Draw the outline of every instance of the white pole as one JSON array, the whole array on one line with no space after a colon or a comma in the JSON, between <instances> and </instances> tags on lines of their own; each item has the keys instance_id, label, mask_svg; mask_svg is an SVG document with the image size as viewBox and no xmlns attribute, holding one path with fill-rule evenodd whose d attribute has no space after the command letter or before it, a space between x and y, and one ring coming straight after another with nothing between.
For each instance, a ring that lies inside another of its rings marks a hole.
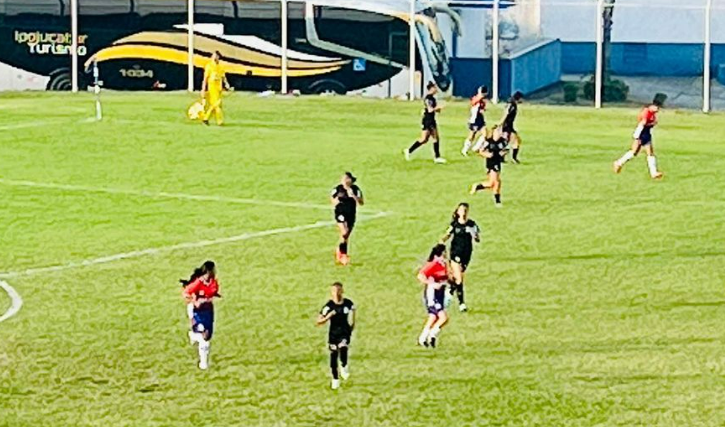
<instances>
[{"instance_id":1,"label":"white pole","mask_svg":"<svg viewBox=\"0 0 725 427\"><path fill-rule=\"evenodd\" d=\"M600 109L602 108L602 96L603 74L603 45L604 31L603 24L604 4L604 0L598 0L597 4L596 39L596 58L595 81L595 108Z\"/></svg>"},{"instance_id":2,"label":"white pole","mask_svg":"<svg viewBox=\"0 0 725 427\"><path fill-rule=\"evenodd\" d=\"M416 43L415 30L416 26L415 19L415 0L410 0L409 21L409 100L415 100L415 59Z\"/></svg>"},{"instance_id":3,"label":"white pole","mask_svg":"<svg viewBox=\"0 0 725 427\"><path fill-rule=\"evenodd\" d=\"M499 12L499 0L494 0L493 6L492 29L492 102L496 105L499 101L499 43L500 39L499 24L500 19Z\"/></svg>"},{"instance_id":4,"label":"white pole","mask_svg":"<svg viewBox=\"0 0 725 427\"><path fill-rule=\"evenodd\" d=\"M194 13L195 5L194 0L188 0L188 16L187 49L188 47L187 56L187 71L188 79L187 88L189 92L194 92L194 62L193 64L194 56Z\"/></svg>"},{"instance_id":5,"label":"white pole","mask_svg":"<svg viewBox=\"0 0 725 427\"><path fill-rule=\"evenodd\" d=\"M282 49L281 58L281 90L282 94L288 93L288 61L287 57L288 41L288 5L287 0L281 0L281 45Z\"/></svg>"},{"instance_id":6,"label":"white pole","mask_svg":"<svg viewBox=\"0 0 725 427\"><path fill-rule=\"evenodd\" d=\"M712 0L707 0L705 12L705 33L704 56L703 90L703 112L707 113L710 112L711 106L711 18Z\"/></svg>"},{"instance_id":7,"label":"white pole","mask_svg":"<svg viewBox=\"0 0 725 427\"><path fill-rule=\"evenodd\" d=\"M71 74L72 92L78 92L78 36L78 0L71 0L71 35L72 39L71 46Z\"/></svg>"}]
</instances>

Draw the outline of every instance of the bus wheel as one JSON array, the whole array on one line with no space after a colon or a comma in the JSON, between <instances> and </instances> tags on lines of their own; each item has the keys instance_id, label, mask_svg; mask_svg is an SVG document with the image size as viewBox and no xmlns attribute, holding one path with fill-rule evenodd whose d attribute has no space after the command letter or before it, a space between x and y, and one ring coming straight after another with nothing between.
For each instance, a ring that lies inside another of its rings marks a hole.
<instances>
[{"instance_id":1,"label":"bus wheel","mask_svg":"<svg viewBox=\"0 0 725 427\"><path fill-rule=\"evenodd\" d=\"M53 71L49 74L50 79L47 84L46 89L52 91L70 91L72 88L71 71L66 68L60 68Z\"/></svg>"},{"instance_id":2,"label":"bus wheel","mask_svg":"<svg viewBox=\"0 0 725 427\"><path fill-rule=\"evenodd\" d=\"M320 80L313 83L309 87L309 92L316 94L334 93L335 94L344 95L347 91L346 87L343 84L336 80L328 79Z\"/></svg>"}]
</instances>

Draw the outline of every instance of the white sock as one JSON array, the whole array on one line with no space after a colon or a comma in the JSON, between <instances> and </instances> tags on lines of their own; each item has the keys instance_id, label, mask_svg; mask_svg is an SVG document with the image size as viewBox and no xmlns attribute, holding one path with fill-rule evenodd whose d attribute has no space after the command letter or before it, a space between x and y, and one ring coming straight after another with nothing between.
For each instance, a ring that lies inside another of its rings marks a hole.
<instances>
[{"instance_id":1,"label":"white sock","mask_svg":"<svg viewBox=\"0 0 725 427\"><path fill-rule=\"evenodd\" d=\"M620 166L622 166L630 160L636 156L632 150L628 151L619 159L615 162Z\"/></svg>"},{"instance_id":2,"label":"white sock","mask_svg":"<svg viewBox=\"0 0 725 427\"><path fill-rule=\"evenodd\" d=\"M441 329L440 326L436 326L431 330L430 334L430 337L433 338L437 338L438 335Z\"/></svg>"},{"instance_id":3,"label":"white sock","mask_svg":"<svg viewBox=\"0 0 725 427\"><path fill-rule=\"evenodd\" d=\"M657 173L658 171L657 168L657 164L656 157L654 156L647 156L647 162L650 174L653 178Z\"/></svg>"},{"instance_id":4,"label":"white sock","mask_svg":"<svg viewBox=\"0 0 725 427\"><path fill-rule=\"evenodd\" d=\"M467 152L471 149L472 143L469 138L466 141L465 139L464 145L462 150L463 152Z\"/></svg>"},{"instance_id":5,"label":"white sock","mask_svg":"<svg viewBox=\"0 0 725 427\"><path fill-rule=\"evenodd\" d=\"M419 338L419 342L422 343L426 342L429 336L431 330L429 326L425 326Z\"/></svg>"},{"instance_id":6,"label":"white sock","mask_svg":"<svg viewBox=\"0 0 725 427\"><path fill-rule=\"evenodd\" d=\"M193 303L188 303L187 306L187 314L189 318L189 319L193 319L194 305Z\"/></svg>"},{"instance_id":7,"label":"white sock","mask_svg":"<svg viewBox=\"0 0 725 427\"><path fill-rule=\"evenodd\" d=\"M473 151L477 151L476 152L480 151L485 142L485 135L481 135L473 147Z\"/></svg>"},{"instance_id":8,"label":"white sock","mask_svg":"<svg viewBox=\"0 0 725 427\"><path fill-rule=\"evenodd\" d=\"M190 331L189 334L190 341L193 343L198 343L203 339L202 334L196 332Z\"/></svg>"},{"instance_id":9,"label":"white sock","mask_svg":"<svg viewBox=\"0 0 725 427\"><path fill-rule=\"evenodd\" d=\"M210 350L210 341L205 340L202 338L199 342L199 346L198 350L199 356L199 364L202 369L206 369L208 367L208 363Z\"/></svg>"}]
</instances>

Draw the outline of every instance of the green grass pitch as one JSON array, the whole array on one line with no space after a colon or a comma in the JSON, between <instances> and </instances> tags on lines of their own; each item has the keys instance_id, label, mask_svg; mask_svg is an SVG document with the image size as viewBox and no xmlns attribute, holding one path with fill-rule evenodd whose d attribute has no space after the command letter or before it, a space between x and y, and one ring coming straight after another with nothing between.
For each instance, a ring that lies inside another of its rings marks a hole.
<instances>
[{"instance_id":1,"label":"green grass pitch","mask_svg":"<svg viewBox=\"0 0 725 427\"><path fill-rule=\"evenodd\" d=\"M612 173L610 163L628 148L637 110L612 108L601 111L522 104L519 127L524 139L521 165L503 166L503 209L494 209L490 194L467 195L469 185L482 176L482 161L457 154L465 135L466 103L450 102L440 118L445 165L433 165L429 146L407 164L400 153L418 136L420 103L343 98L265 99L238 94L226 99L226 127L207 127L186 121L183 113L193 99L185 94L104 94L105 121L94 124L92 95L26 94L0 95L0 272L19 272L6 280L25 302L16 315L0 324L0 426L636 426L712 426L725 424L725 295L725 116L665 110L654 138L664 181L650 181L643 156L631 161L620 176ZM466 281L470 314L454 313L437 350L426 350L414 345L424 318L415 271L445 229L456 203L470 200L472 216L484 229ZM218 262L222 290L209 372L196 369L196 350L185 339L187 321L177 281L207 258ZM351 378L337 393L329 390L325 329L312 326L334 280L341 280L360 311L351 354ZM352 235L352 267L333 266L336 231L327 208L329 192L344 170L356 172L367 198L367 217ZM168 247L105 263L78 265L104 256ZM12 305L9 296L0 291L0 314ZM489 121L499 118L500 107L492 108ZM209 240L203 248L181 245ZM203 196L196 200L176 194Z\"/></svg>"}]
</instances>

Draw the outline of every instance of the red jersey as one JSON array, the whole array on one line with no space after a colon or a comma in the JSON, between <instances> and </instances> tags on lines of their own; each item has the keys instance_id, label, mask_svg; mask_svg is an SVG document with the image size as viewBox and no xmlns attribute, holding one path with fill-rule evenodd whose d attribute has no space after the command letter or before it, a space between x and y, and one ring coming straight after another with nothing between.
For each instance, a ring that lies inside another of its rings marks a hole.
<instances>
[{"instance_id":1,"label":"red jersey","mask_svg":"<svg viewBox=\"0 0 725 427\"><path fill-rule=\"evenodd\" d=\"M470 103L470 108L469 123L475 123L483 118L483 113L485 112L487 104L485 99L483 95L476 95L471 98Z\"/></svg>"},{"instance_id":2,"label":"red jersey","mask_svg":"<svg viewBox=\"0 0 725 427\"><path fill-rule=\"evenodd\" d=\"M419 272L428 278L432 278L436 283L446 282L448 279L447 267L445 261L442 259L435 259L427 263Z\"/></svg>"},{"instance_id":3,"label":"red jersey","mask_svg":"<svg viewBox=\"0 0 725 427\"><path fill-rule=\"evenodd\" d=\"M640 113L638 117L638 123L645 122L645 127L654 127L657 123L657 119L656 115L657 113L650 110L649 107L645 107Z\"/></svg>"},{"instance_id":4,"label":"red jersey","mask_svg":"<svg viewBox=\"0 0 725 427\"><path fill-rule=\"evenodd\" d=\"M185 296L190 297L195 295L199 297L209 298L218 297L219 286L216 279L212 279L206 283L202 278L198 278L187 286L185 287L184 292Z\"/></svg>"}]
</instances>

